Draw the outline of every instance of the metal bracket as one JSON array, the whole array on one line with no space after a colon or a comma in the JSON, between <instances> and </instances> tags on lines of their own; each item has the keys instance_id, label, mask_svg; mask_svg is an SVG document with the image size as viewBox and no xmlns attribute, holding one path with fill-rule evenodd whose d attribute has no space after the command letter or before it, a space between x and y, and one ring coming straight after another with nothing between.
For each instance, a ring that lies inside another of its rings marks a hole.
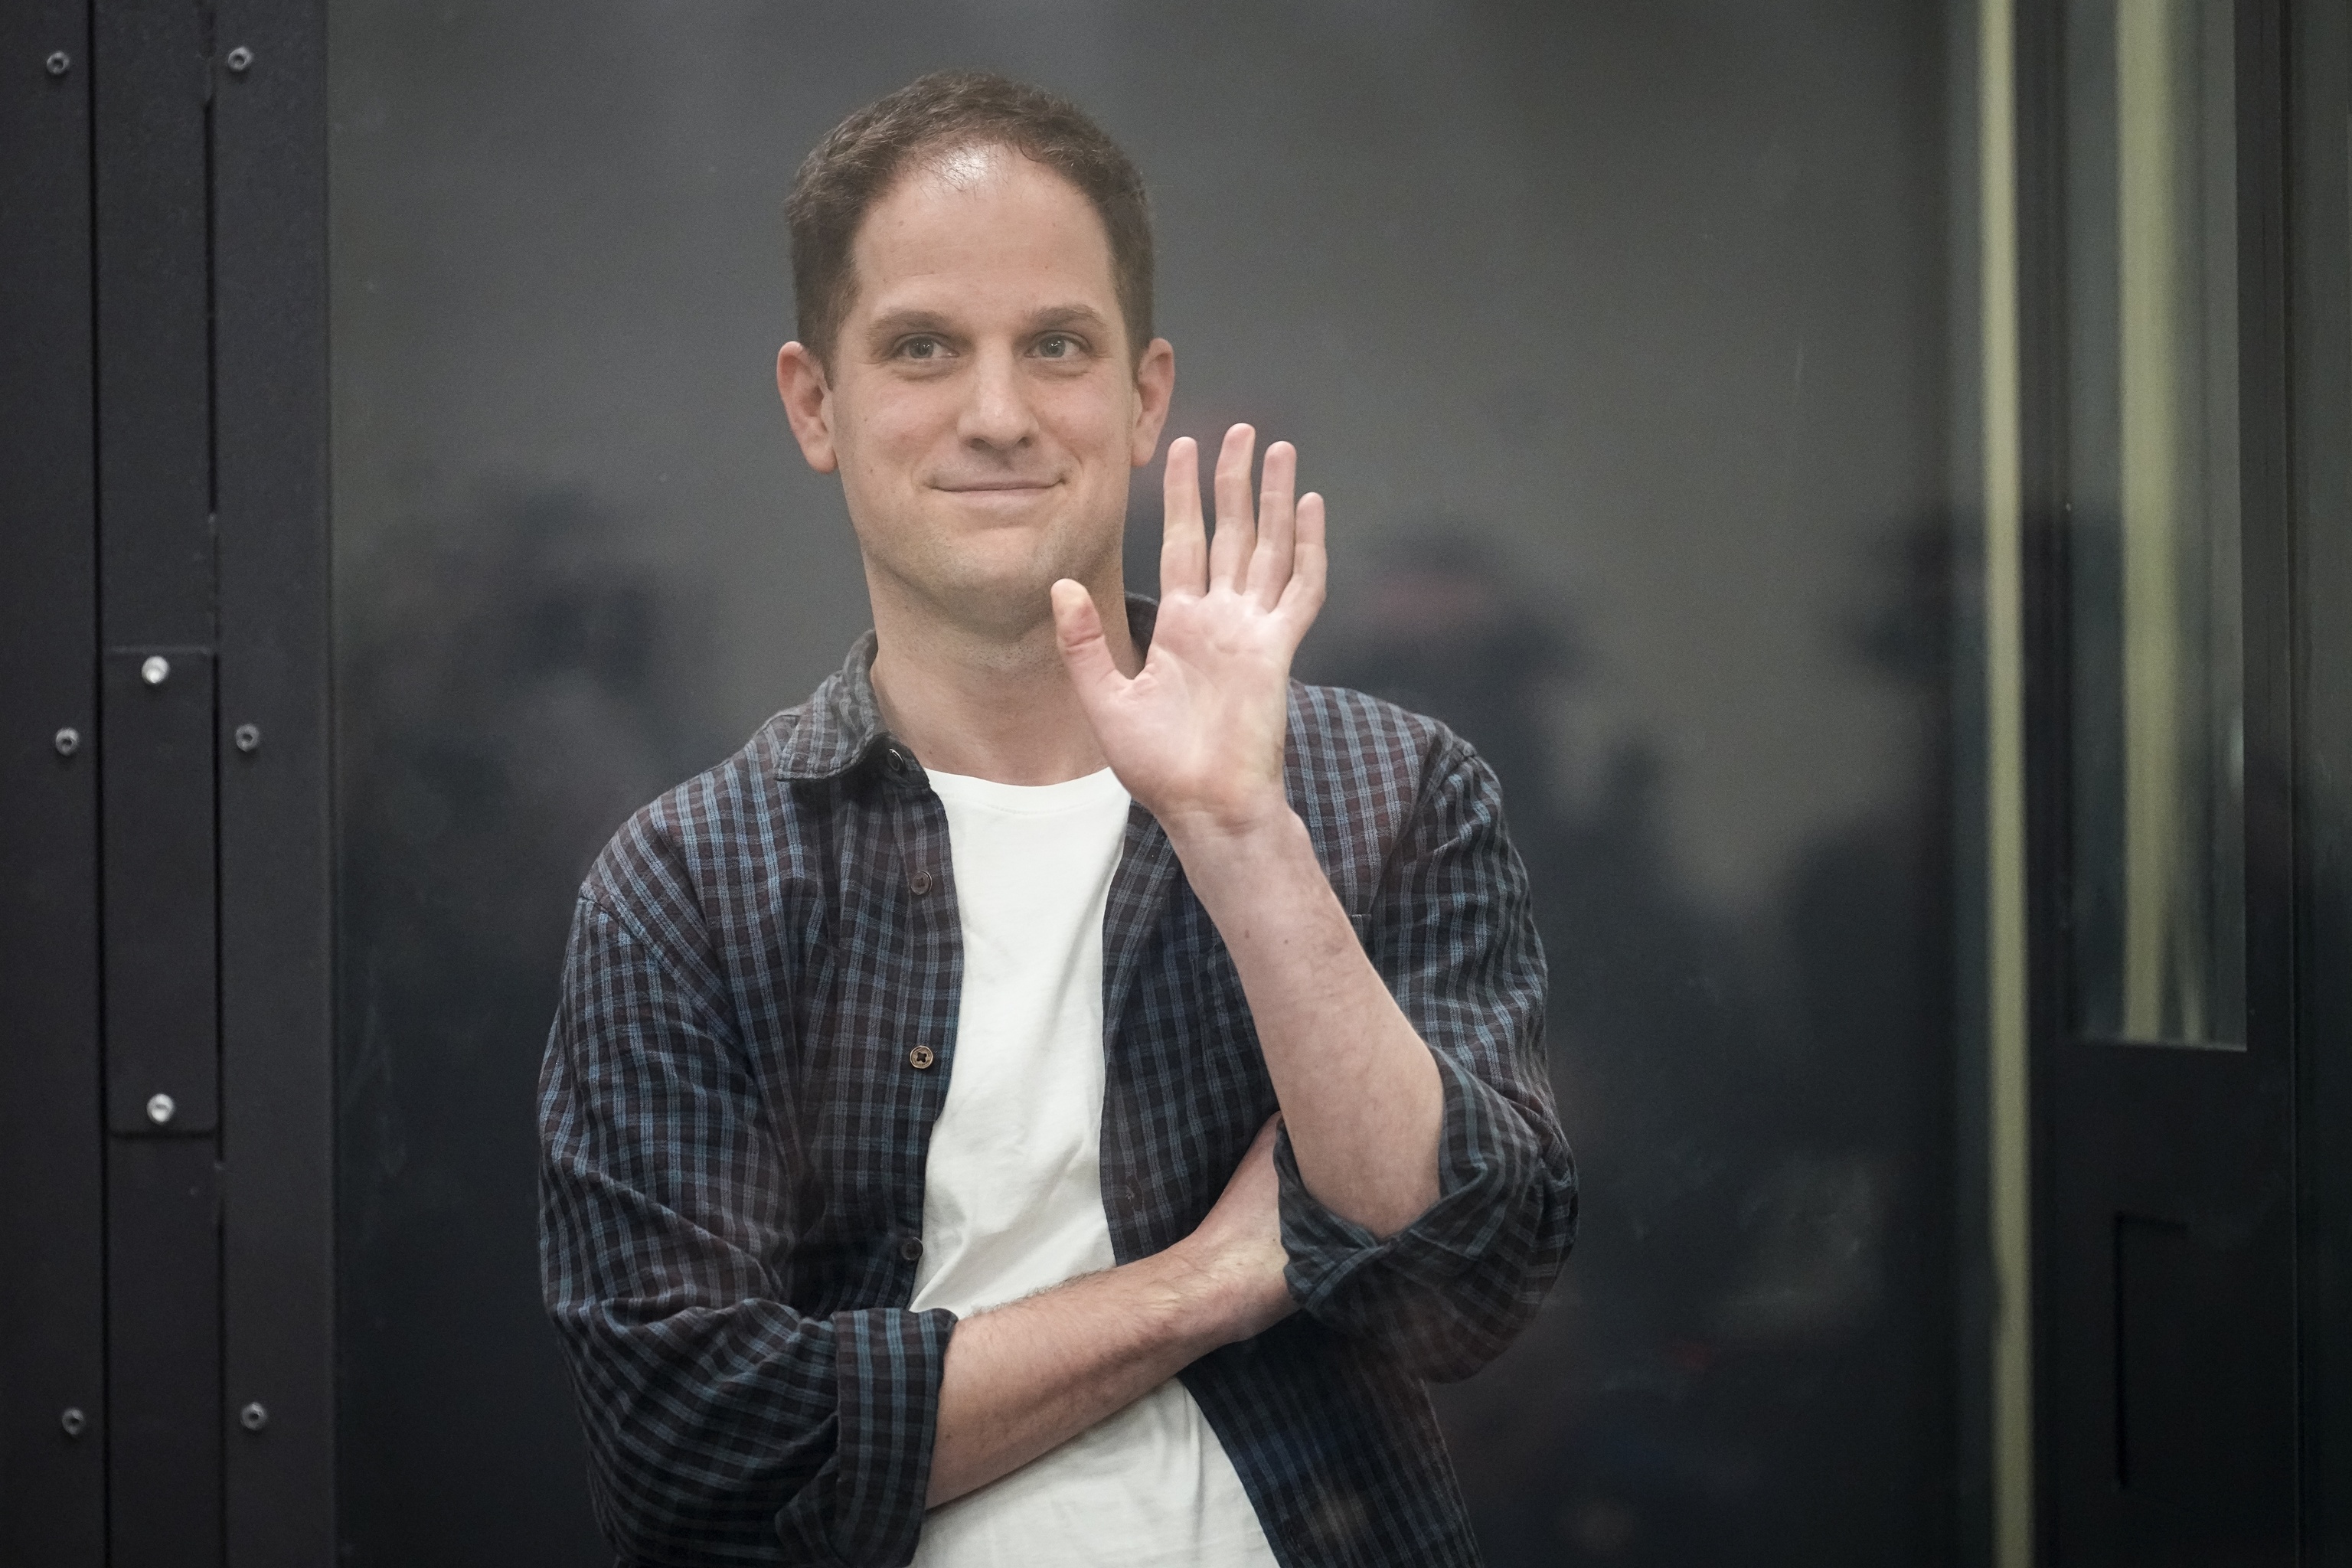
<instances>
[{"instance_id":1,"label":"metal bracket","mask_svg":"<svg viewBox=\"0 0 2352 1568\"><path fill-rule=\"evenodd\" d=\"M219 1089L217 977L214 661L209 650L181 648L110 649L103 658L100 756L104 1029L108 1129L116 1134L205 1133L217 1127Z\"/></svg>"}]
</instances>

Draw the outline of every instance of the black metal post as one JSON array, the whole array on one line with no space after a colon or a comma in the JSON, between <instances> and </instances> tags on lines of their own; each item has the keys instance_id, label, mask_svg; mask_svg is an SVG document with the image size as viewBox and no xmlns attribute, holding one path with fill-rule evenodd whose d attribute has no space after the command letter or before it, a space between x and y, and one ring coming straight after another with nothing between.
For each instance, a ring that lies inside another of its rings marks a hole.
<instances>
[{"instance_id":1,"label":"black metal post","mask_svg":"<svg viewBox=\"0 0 2352 1568\"><path fill-rule=\"evenodd\" d=\"M320 1563L334 1558L327 595L324 12L313 0L42 0L0 11L0 532L11 559L0 576L0 945L8 1018L0 1088L0 1561L67 1564Z\"/></svg>"},{"instance_id":2,"label":"black metal post","mask_svg":"<svg viewBox=\"0 0 2352 1568\"><path fill-rule=\"evenodd\" d=\"M0 1556L66 1568L96 1568L105 1558L105 1407L102 1124L99 1005L96 586L92 367L89 16L88 0L28 0L0 8Z\"/></svg>"}]
</instances>

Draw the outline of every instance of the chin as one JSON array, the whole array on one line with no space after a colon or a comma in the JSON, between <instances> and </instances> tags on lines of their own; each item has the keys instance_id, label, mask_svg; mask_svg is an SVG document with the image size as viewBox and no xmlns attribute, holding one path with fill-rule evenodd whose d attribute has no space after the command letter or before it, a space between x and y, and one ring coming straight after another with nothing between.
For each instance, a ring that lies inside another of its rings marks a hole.
<instances>
[{"instance_id":1,"label":"chin","mask_svg":"<svg viewBox=\"0 0 2352 1568\"><path fill-rule=\"evenodd\" d=\"M971 517L928 517L922 525L882 539L863 539L871 569L877 566L949 623L992 637L1018 637L1051 621L1050 585L1065 576L1087 583L1116 572L1124 523L1123 514L1107 525L1081 523L1066 513L1017 523L1000 516L976 526Z\"/></svg>"},{"instance_id":2,"label":"chin","mask_svg":"<svg viewBox=\"0 0 2352 1568\"><path fill-rule=\"evenodd\" d=\"M998 636L1017 636L1052 620L1050 585L1064 576L1085 577L1087 569L1074 563L1064 563L1055 554L1032 550L1016 552L956 552L960 559L935 563L940 569L923 574L918 588L941 613L965 628Z\"/></svg>"},{"instance_id":3,"label":"chin","mask_svg":"<svg viewBox=\"0 0 2352 1568\"><path fill-rule=\"evenodd\" d=\"M1050 587L1053 577L1014 584L994 581L971 583L956 589L936 601L946 619L965 631L1012 642L1052 626Z\"/></svg>"}]
</instances>

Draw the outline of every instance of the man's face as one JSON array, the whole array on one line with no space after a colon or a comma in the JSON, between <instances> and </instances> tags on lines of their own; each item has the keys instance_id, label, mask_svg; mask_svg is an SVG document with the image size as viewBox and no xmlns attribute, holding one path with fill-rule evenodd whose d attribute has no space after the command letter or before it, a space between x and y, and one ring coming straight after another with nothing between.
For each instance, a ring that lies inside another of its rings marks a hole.
<instances>
[{"instance_id":1,"label":"man's face","mask_svg":"<svg viewBox=\"0 0 2352 1568\"><path fill-rule=\"evenodd\" d=\"M838 471L874 590L971 629L1016 633L1050 617L1048 586L1064 575L1115 591L1130 469L1151 460L1172 384L1172 351L1156 340L1138 363L1126 340L1105 227L1086 197L1056 173L1005 148L961 149L916 163L868 212L852 244L854 298L826 366L790 343L779 360L779 380L803 452L818 471Z\"/></svg>"}]
</instances>

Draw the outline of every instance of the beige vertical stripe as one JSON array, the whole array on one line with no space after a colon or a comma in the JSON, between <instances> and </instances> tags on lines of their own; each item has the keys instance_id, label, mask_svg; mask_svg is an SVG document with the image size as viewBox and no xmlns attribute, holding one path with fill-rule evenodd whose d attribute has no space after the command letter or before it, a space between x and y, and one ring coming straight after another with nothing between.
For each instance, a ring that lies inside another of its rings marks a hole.
<instances>
[{"instance_id":1,"label":"beige vertical stripe","mask_svg":"<svg viewBox=\"0 0 2352 1568\"><path fill-rule=\"evenodd\" d=\"M2168 0L2130 0L2115 7L2116 85L2124 805L2122 1033L2131 1039L2202 1038L2204 1020L2166 1017L2174 920L2186 902L2181 784L2180 552L2180 298L2178 254L2177 6Z\"/></svg>"},{"instance_id":2,"label":"beige vertical stripe","mask_svg":"<svg viewBox=\"0 0 2352 1568\"><path fill-rule=\"evenodd\" d=\"M2028 1041L2027 1037L2021 436L2015 172L2012 0L1981 0L1979 79L1986 624L1989 1056L1990 1123L1990 1226L1997 1297L1992 1347L1993 1545L1996 1568L2032 1568L2034 1533Z\"/></svg>"}]
</instances>

